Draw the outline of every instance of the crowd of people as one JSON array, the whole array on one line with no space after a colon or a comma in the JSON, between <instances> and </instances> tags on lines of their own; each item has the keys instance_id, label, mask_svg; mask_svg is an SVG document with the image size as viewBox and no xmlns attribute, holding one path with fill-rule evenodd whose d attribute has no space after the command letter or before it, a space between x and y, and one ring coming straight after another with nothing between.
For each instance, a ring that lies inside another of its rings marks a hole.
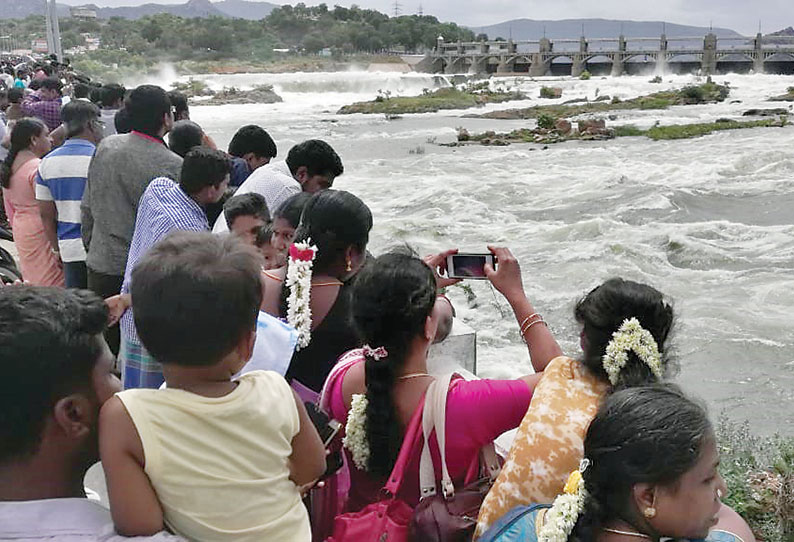
<instances>
[{"instance_id":1,"label":"crowd of people","mask_svg":"<svg viewBox=\"0 0 794 542\"><path fill-rule=\"evenodd\" d=\"M4 206L14 237L24 282L0 288L0 355L6 375L0 386L0 540L239 540L264 541L453 540L567 542L631 542L670 539L753 542L748 524L720 501L727 489L720 475L715 433L703 406L670 383L677 364L670 356L675 315L670 300L649 285L613 277L584 295L573 311L581 330L581 352L567 357L525 292L519 263L507 247L489 246L497 265L485 264L485 276L510 305L530 360L524 377L500 380L434 375L428 367L429 346L447 339L456 311L443 291L460 280L447 276L446 261L455 249L421 259L405 248L374 256L367 247L375 220L364 200L332 186L344 170L342 159L328 143L313 138L293 146L279 162L277 145L264 128L252 124L239 129L224 152L190 117L186 99L156 86L70 86L68 103L60 79L45 71L4 91L5 156L0 171ZM107 483L109 510L85 495L84 474L100 458ZM496 462L486 454L500 434L516 429L510 453ZM462 512L449 503L482 477L476 505Z\"/></svg>"}]
</instances>

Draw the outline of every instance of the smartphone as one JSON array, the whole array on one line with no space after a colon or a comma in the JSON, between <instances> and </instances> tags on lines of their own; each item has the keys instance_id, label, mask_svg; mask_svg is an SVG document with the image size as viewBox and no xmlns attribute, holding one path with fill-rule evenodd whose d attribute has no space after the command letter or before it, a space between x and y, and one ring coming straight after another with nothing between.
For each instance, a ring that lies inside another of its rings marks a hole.
<instances>
[{"instance_id":1,"label":"smartphone","mask_svg":"<svg viewBox=\"0 0 794 542\"><path fill-rule=\"evenodd\" d=\"M495 268L497 261L493 254L489 253L460 253L447 256L447 274L449 278L471 279L480 280L487 279L484 269L486 263Z\"/></svg>"},{"instance_id":2,"label":"smartphone","mask_svg":"<svg viewBox=\"0 0 794 542\"><path fill-rule=\"evenodd\" d=\"M341 424L337 421L328 417L325 413L321 411L315 403L311 402L304 402L308 414L320 437L326 449L341 429Z\"/></svg>"}]
</instances>

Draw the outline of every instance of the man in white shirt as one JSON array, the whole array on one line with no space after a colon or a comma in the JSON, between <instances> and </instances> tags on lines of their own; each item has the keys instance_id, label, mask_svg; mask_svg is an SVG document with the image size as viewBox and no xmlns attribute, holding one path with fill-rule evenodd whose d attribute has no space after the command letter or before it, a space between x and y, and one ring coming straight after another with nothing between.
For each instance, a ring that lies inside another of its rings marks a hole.
<instances>
[{"instance_id":1,"label":"man in white shirt","mask_svg":"<svg viewBox=\"0 0 794 542\"><path fill-rule=\"evenodd\" d=\"M85 290L54 289L20 285L4 287L0 300L0 357L3 361L4 376L0 383L0 506L0 540L23 542L54 540L61 542L119 542L134 540L116 535L109 510L86 497L83 482L87 469L98 460L98 417L101 404L122 388L112 372L113 356L102 336L109 315L103 299ZM139 539L161 542L181 540L165 532Z\"/></svg>"},{"instance_id":2,"label":"man in white shirt","mask_svg":"<svg viewBox=\"0 0 794 542\"><path fill-rule=\"evenodd\" d=\"M335 178L343 174L344 170L341 159L331 146L321 140L308 140L294 146L289 152L286 161L269 164L258 168L251 174L235 193L237 195L253 192L261 194L265 199L271 216L279 206L291 196L301 192L313 193L332 187ZM213 232L220 233L229 231L225 218L222 214L214 225Z\"/></svg>"}]
</instances>

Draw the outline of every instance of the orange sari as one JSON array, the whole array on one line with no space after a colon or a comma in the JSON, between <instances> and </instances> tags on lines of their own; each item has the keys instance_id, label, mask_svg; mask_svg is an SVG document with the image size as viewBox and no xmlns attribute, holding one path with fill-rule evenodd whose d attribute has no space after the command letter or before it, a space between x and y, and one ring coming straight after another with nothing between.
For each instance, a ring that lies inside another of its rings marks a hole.
<instances>
[{"instance_id":1,"label":"orange sari","mask_svg":"<svg viewBox=\"0 0 794 542\"><path fill-rule=\"evenodd\" d=\"M9 188L3 188L4 201L10 224L12 228L21 271L25 282L40 286L65 286L64 277L60 259L52 252L50 244L45 235L37 201L35 197L35 179L40 159L34 158L20 164L12 171Z\"/></svg>"}]
</instances>

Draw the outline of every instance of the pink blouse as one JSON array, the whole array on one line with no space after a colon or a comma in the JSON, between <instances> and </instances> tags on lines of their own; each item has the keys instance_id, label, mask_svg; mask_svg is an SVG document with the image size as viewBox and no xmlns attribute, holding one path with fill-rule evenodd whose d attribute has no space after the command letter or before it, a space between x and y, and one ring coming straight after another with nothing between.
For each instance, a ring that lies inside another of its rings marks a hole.
<instances>
[{"instance_id":1,"label":"pink blouse","mask_svg":"<svg viewBox=\"0 0 794 542\"><path fill-rule=\"evenodd\" d=\"M532 394L527 384L520 380L485 380L467 381L459 379L452 382L447 399L446 441L447 465L456 487L474 480L478 474L480 449L506 431L516 428L520 423L529 406ZM345 511L357 511L377 500L385 479L373 478L369 473L356 469L347 448L345 451L350 471L351 486ZM422 445L420 441L415 444L413 458L406 471L408 477L401 488L401 498L414 507L419 502L419 461ZM342 391L344 376L351 367L364 362L363 357L358 353L359 360L342 370L334 381L333 387L327 390L330 410L333 418L340 421L347 420L348 410L345 406ZM434 438L430 448L436 470L440 472L440 455Z\"/></svg>"}]
</instances>

